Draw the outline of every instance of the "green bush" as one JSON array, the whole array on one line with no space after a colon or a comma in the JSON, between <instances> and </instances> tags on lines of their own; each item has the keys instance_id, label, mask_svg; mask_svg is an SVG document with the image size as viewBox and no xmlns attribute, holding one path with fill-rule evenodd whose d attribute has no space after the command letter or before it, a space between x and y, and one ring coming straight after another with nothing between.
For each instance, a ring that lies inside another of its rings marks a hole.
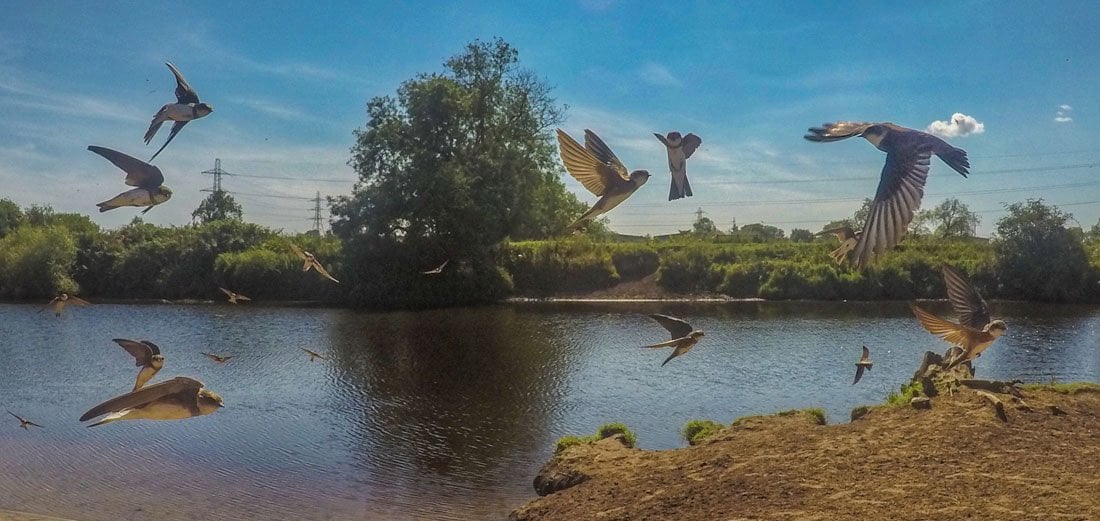
<instances>
[{"instance_id":1,"label":"green bush","mask_svg":"<svg viewBox=\"0 0 1100 521\"><path fill-rule=\"evenodd\" d=\"M604 439L620 433L623 437L623 441L628 448L635 448L637 439L636 436L625 424L617 422L614 422L601 425L597 431L596 435L598 439Z\"/></svg>"},{"instance_id":2,"label":"green bush","mask_svg":"<svg viewBox=\"0 0 1100 521\"><path fill-rule=\"evenodd\" d=\"M49 298L60 292L79 293L77 285L70 275L70 269L76 257L76 244L67 229L62 227L36 227L24 225L16 228L0 239L0 296L7 298Z\"/></svg>"},{"instance_id":3,"label":"green bush","mask_svg":"<svg viewBox=\"0 0 1100 521\"><path fill-rule=\"evenodd\" d=\"M660 259L657 251L645 244L617 244L612 246L611 259L616 271L623 282L639 280L656 272L660 264Z\"/></svg>"},{"instance_id":4,"label":"green bush","mask_svg":"<svg viewBox=\"0 0 1100 521\"><path fill-rule=\"evenodd\" d=\"M722 425L712 420L689 420L682 429L682 436L688 444L693 446L698 444L710 437L722 429Z\"/></svg>"}]
</instances>

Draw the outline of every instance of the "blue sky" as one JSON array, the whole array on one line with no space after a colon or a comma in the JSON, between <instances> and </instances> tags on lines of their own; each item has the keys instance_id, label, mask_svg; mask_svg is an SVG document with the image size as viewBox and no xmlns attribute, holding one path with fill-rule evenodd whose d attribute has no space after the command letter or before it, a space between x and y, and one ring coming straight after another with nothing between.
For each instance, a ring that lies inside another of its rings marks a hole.
<instances>
[{"instance_id":1,"label":"blue sky","mask_svg":"<svg viewBox=\"0 0 1100 521\"><path fill-rule=\"evenodd\" d=\"M569 106L563 128L577 137L588 127L600 134L629 168L645 168L655 174L648 185L610 214L612 229L629 234L662 233L688 228L700 206L720 227L755 222L817 230L826 222L851 215L864 197L872 197L884 156L862 139L822 145L801 139L807 127L835 120L889 121L920 130L960 112L981 123L984 132L947 138L970 154L973 175L965 180L934 159L923 208L954 194L982 215L981 234L992 231L1003 204L1035 196L1060 205L1088 229L1100 216L1100 165L1100 117L1100 4L1089 2L923 2L916 10L902 3L745 2L654 3L583 0L576 2L374 2L320 3L198 2L155 6L142 2L20 2L6 8L0 38L0 194L23 205L49 204L59 211L87 213L106 228L126 224L138 211L132 208L97 214L94 205L123 190L122 173L84 148L95 143L146 159L167 136L167 124L148 147L141 140L152 114L173 97L174 82L163 62L173 61L215 113L189 125L156 160L175 196L145 216L157 224L186 224L212 179L199 173L220 158L226 172L291 179L225 178L223 188L238 192L247 219L291 231L308 230L312 195L348 194L357 176L346 164L353 130L365 124L364 103L373 96L392 94L403 79L434 70L472 39L501 36L519 49L521 61L552 85L558 101ZM688 164L695 197L669 203L664 151L651 134L675 129L700 135L705 143ZM569 178L566 184L589 204L596 200Z\"/></svg>"}]
</instances>

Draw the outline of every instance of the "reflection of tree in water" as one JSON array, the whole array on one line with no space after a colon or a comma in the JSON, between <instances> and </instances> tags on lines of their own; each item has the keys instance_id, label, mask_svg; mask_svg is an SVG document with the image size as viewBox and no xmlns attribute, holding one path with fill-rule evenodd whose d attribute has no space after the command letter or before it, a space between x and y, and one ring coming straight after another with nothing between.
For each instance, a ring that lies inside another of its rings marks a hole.
<instances>
[{"instance_id":1,"label":"reflection of tree in water","mask_svg":"<svg viewBox=\"0 0 1100 521\"><path fill-rule=\"evenodd\" d=\"M431 480L429 474L458 476L472 488L523 483L525 489L528 476L514 473L527 472L551 441L547 439L550 424L560 413L570 364L569 353L541 313L526 314L509 307L483 307L407 313L348 314L331 328L331 350L342 380L357 391L346 406L362 415L352 426L362 466L372 473L388 473L387 480Z\"/></svg>"}]
</instances>

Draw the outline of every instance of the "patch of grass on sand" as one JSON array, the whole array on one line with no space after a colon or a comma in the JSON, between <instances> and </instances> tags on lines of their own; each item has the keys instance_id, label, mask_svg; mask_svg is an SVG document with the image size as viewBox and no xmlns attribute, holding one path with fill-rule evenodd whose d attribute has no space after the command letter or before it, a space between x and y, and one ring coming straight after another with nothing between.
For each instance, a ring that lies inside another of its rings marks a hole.
<instances>
[{"instance_id":1,"label":"patch of grass on sand","mask_svg":"<svg viewBox=\"0 0 1100 521\"><path fill-rule=\"evenodd\" d=\"M568 448L574 446L593 442L598 439L593 435L585 436L566 435L559 438L556 443L555 446L554 454L559 454Z\"/></svg>"},{"instance_id":2,"label":"patch of grass on sand","mask_svg":"<svg viewBox=\"0 0 1100 521\"><path fill-rule=\"evenodd\" d=\"M850 421L855 421L861 418L871 411L871 406L861 405L853 408L850 414Z\"/></svg>"},{"instance_id":3,"label":"patch of grass on sand","mask_svg":"<svg viewBox=\"0 0 1100 521\"><path fill-rule=\"evenodd\" d=\"M625 424L618 422L614 422L601 425L597 431L596 435L597 439L604 439L618 434L622 435L627 447L633 449L636 445L636 436Z\"/></svg>"},{"instance_id":4,"label":"patch of grass on sand","mask_svg":"<svg viewBox=\"0 0 1100 521\"><path fill-rule=\"evenodd\" d=\"M920 382L912 382L912 383L900 385L899 390L888 394L886 398L886 404L892 406L908 406L913 398L920 395L921 387Z\"/></svg>"},{"instance_id":5,"label":"patch of grass on sand","mask_svg":"<svg viewBox=\"0 0 1100 521\"><path fill-rule=\"evenodd\" d=\"M1100 392L1100 385L1086 382L1075 382L1073 383L1028 384L1021 386L1023 390L1048 390L1062 394L1073 395L1083 392Z\"/></svg>"},{"instance_id":6,"label":"patch of grass on sand","mask_svg":"<svg viewBox=\"0 0 1100 521\"><path fill-rule=\"evenodd\" d=\"M719 431L723 426L719 423L712 420L703 420L697 419L688 421L683 428L682 433L683 438L692 446L696 445Z\"/></svg>"},{"instance_id":7,"label":"patch of grass on sand","mask_svg":"<svg viewBox=\"0 0 1100 521\"><path fill-rule=\"evenodd\" d=\"M776 413L776 416L789 416L797 414L805 414L811 418L819 425L826 425L827 423L826 412L821 408L807 408L805 409L793 409Z\"/></svg>"}]
</instances>

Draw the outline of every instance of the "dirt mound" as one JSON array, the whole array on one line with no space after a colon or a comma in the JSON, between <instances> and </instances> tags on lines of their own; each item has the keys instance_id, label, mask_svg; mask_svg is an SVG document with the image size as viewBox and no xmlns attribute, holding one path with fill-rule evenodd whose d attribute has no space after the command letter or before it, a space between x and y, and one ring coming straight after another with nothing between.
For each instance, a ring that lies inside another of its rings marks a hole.
<instances>
[{"instance_id":1,"label":"dirt mound","mask_svg":"<svg viewBox=\"0 0 1100 521\"><path fill-rule=\"evenodd\" d=\"M877 407L850 424L821 426L808 414L748 418L736 422L695 447L663 451L628 449L611 439L567 449L544 468L540 475L570 476L577 484L535 500L511 513L514 521L599 519L604 520L831 520L835 519L886 520L1100 519L1100 393L1094 388L1025 388L1018 398L998 393L1007 421L999 419L990 403L991 394L962 387L956 392L933 397L930 410L918 410L905 405Z\"/></svg>"}]
</instances>

